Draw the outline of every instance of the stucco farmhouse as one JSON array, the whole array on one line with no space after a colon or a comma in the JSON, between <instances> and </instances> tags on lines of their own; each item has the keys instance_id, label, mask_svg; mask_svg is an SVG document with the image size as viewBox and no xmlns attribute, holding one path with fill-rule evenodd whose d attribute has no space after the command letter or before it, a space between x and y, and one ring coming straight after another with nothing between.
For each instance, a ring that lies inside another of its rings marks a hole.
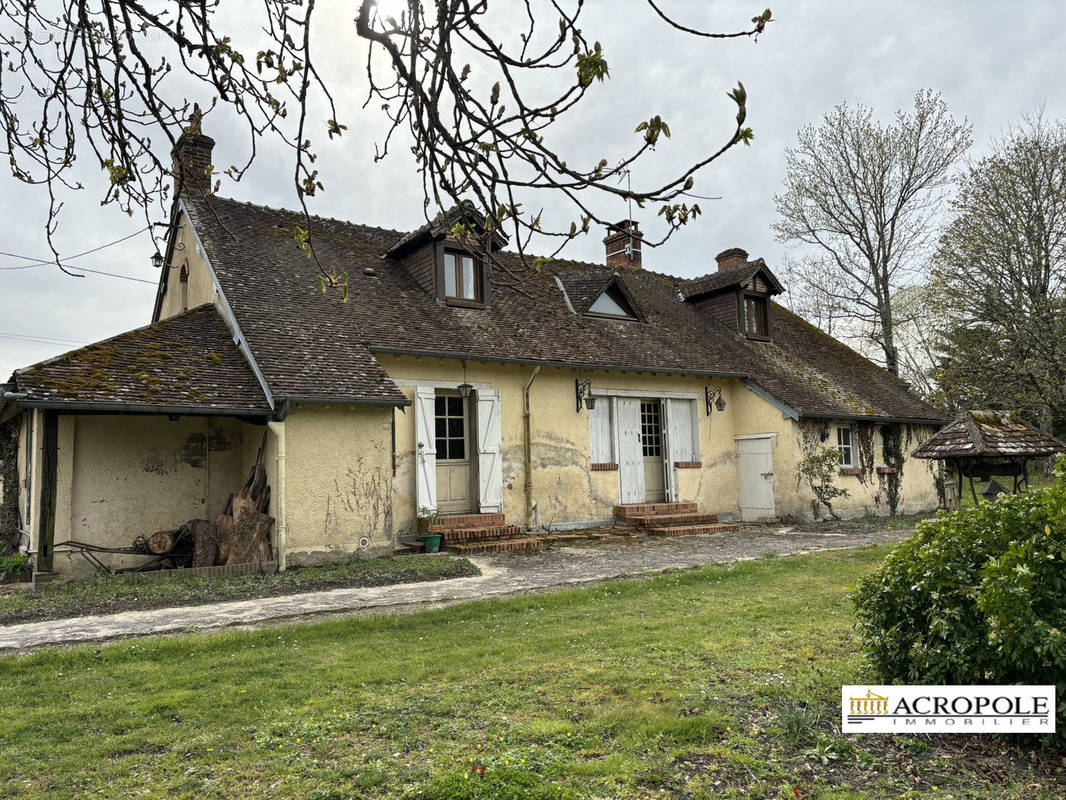
<instances>
[{"instance_id":1,"label":"stucco farmhouse","mask_svg":"<svg viewBox=\"0 0 1066 800\"><path fill-rule=\"evenodd\" d=\"M263 507L274 520L270 543L280 567L361 552L381 555L416 537L420 516L450 531L445 545L530 541L539 531L602 525L621 515L669 534L705 531L736 520L812 516L814 497L795 471L804 454L827 447L839 449L840 483L850 494L835 505L843 513L915 512L936 506L933 466L906 456L944 421L895 377L772 301L783 289L769 267L738 249L725 250L701 279L680 278L644 269L637 223L625 221L608 230L604 264L554 260L516 281L456 239L449 215L409 233L314 217L314 249L322 265L348 274L348 296L318 287L316 268L290 234L303 215L214 196L203 177L211 162L212 139L191 130L179 141L176 159L190 168L176 197L151 324L15 372L3 387L0 422L20 426L18 515L42 569L73 573L88 566L56 543L73 540L123 548L138 536L198 518L214 519L258 459L271 489ZM499 240L495 261L518 266L518 257ZM112 567L142 564L145 557L127 554L114 556Z\"/></svg>"}]
</instances>

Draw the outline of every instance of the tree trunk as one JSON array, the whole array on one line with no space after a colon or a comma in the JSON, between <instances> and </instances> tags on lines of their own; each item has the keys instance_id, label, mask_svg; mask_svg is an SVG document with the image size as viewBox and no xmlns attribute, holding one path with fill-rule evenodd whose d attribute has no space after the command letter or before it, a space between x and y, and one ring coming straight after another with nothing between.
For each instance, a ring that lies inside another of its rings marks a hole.
<instances>
[{"instance_id":1,"label":"tree trunk","mask_svg":"<svg viewBox=\"0 0 1066 800\"><path fill-rule=\"evenodd\" d=\"M177 531L159 531L150 535L147 541L148 549L152 554L160 555L169 553L173 550L176 540L176 535Z\"/></svg>"}]
</instances>

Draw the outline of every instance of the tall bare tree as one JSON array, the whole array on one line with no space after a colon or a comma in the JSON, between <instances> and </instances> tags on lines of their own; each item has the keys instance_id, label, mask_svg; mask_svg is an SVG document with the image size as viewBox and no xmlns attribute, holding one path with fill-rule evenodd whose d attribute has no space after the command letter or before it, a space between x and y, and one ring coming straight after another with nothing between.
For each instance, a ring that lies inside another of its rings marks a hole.
<instances>
[{"instance_id":1,"label":"tall bare tree","mask_svg":"<svg viewBox=\"0 0 1066 800\"><path fill-rule=\"evenodd\" d=\"M1046 121L1040 114L1026 118L1021 125L993 144L992 153L969 165L952 208L953 218L942 237L934 261L933 278L949 312L949 326L941 348L939 379L950 403L1005 406L1023 410L1033 422L1066 430L1066 124Z\"/></svg>"},{"instance_id":2,"label":"tall bare tree","mask_svg":"<svg viewBox=\"0 0 1066 800\"><path fill-rule=\"evenodd\" d=\"M258 0L226 18L221 1L145 3L140 0L5 0L0 6L0 129L12 175L20 181L45 185L52 201L47 234L51 243L65 191L81 188L73 172L77 157L88 157L101 168L102 202L162 219L170 180L169 154L198 101L207 114L226 107L248 135L248 159L224 171L236 181L246 172L264 137L273 137L291 147L290 175L300 204L323 189L325 178L315 169L315 141L342 136L358 114L383 114L389 128L376 153L382 159L397 144L413 153L425 187L427 219L465 199L485 217L489 227L507 228L520 250L534 233L554 236L562 244L601 220L594 203L598 195L656 204L670 234L700 211L686 197L700 171L738 143L752 141L742 84L729 92L738 109L718 142L694 162L647 186L631 186L618 180L640 158L671 137L662 112L632 120L635 138L630 149L586 164L566 155L551 137L609 74L606 51L580 26L584 0L548 0L490 4L488 0L393 0L391 14L380 11L374 0L359 0L351 36L367 47L363 109L337 108L333 88L320 70L318 49L323 37L316 0ZM771 11L762 11L732 34L698 30L667 15L654 0L646 0L647 20L708 40L757 37L771 20ZM538 191L569 198L571 218L556 228L541 218ZM313 256L313 239L293 233Z\"/></svg>"},{"instance_id":3,"label":"tall bare tree","mask_svg":"<svg viewBox=\"0 0 1066 800\"><path fill-rule=\"evenodd\" d=\"M809 125L799 131L797 145L786 150L785 192L775 197L779 218L774 228L780 241L813 246L820 257L803 272L809 291L837 310L838 318L850 319L881 352L887 369L898 374L899 362L892 299L899 289L911 282L928 249L932 219L950 180L949 171L970 145L971 125L953 119L940 95L928 90L917 93L912 112L898 111L892 124L877 123L869 106L841 104L825 116L819 126Z\"/></svg>"}]
</instances>

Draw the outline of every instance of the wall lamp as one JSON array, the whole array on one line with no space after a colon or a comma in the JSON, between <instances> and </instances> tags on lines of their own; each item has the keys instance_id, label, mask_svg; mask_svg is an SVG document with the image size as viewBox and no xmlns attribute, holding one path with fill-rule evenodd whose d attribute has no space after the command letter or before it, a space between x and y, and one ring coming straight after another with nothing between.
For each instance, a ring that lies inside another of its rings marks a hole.
<instances>
[{"instance_id":1,"label":"wall lamp","mask_svg":"<svg viewBox=\"0 0 1066 800\"><path fill-rule=\"evenodd\" d=\"M462 382L457 388L462 398L468 398L470 395L474 387L467 382L467 367L466 362L464 359L462 363L464 378Z\"/></svg>"},{"instance_id":2,"label":"wall lamp","mask_svg":"<svg viewBox=\"0 0 1066 800\"><path fill-rule=\"evenodd\" d=\"M591 395L591 379L587 380L583 382L575 378L576 412L580 413L582 406L582 400L587 409L591 410L595 408L597 398Z\"/></svg>"},{"instance_id":3,"label":"wall lamp","mask_svg":"<svg viewBox=\"0 0 1066 800\"><path fill-rule=\"evenodd\" d=\"M159 269L162 267L164 259L158 250L151 256L151 262L154 268Z\"/></svg>"},{"instance_id":4,"label":"wall lamp","mask_svg":"<svg viewBox=\"0 0 1066 800\"><path fill-rule=\"evenodd\" d=\"M718 386L713 389L709 387L705 387L705 399L706 415L710 416L712 412L712 407L720 412L724 411L726 407L726 402L722 396L722 391Z\"/></svg>"}]
</instances>

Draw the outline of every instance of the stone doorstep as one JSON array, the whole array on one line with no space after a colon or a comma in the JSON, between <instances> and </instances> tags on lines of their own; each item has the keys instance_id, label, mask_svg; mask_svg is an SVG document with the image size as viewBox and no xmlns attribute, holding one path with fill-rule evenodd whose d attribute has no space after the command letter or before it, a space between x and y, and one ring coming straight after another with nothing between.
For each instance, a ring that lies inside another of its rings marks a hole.
<instances>
[{"instance_id":1,"label":"stone doorstep","mask_svg":"<svg viewBox=\"0 0 1066 800\"><path fill-rule=\"evenodd\" d=\"M640 528L657 527L664 527L689 524L717 524L719 515L711 513L686 513L684 514L662 514L634 516L630 516L627 521Z\"/></svg>"},{"instance_id":2,"label":"stone doorstep","mask_svg":"<svg viewBox=\"0 0 1066 800\"><path fill-rule=\"evenodd\" d=\"M659 503L618 505L614 507L614 513L616 518L628 520L636 516L644 516L664 514L677 514L698 513L697 503L691 502L679 502L677 503Z\"/></svg>"},{"instance_id":3,"label":"stone doorstep","mask_svg":"<svg viewBox=\"0 0 1066 800\"><path fill-rule=\"evenodd\" d=\"M434 533L461 528L488 528L506 525L504 513L491 513L489 514L464 514L448 515L440 517L434 522L429 525L429 532Z\"/></svg>"},{"instance_id":4,"label":"stone doorstep","mask_svg":"<svg viewBox=\"0 0 1066 800\"><path fill-rule=\"evenodd\" d=\"M671 537L693 535L735 532L739 527L735 524L709 524L705 525L687 525L647 528L641 530L649 536L667 536Z\"/></svg>"}]
</instances>

